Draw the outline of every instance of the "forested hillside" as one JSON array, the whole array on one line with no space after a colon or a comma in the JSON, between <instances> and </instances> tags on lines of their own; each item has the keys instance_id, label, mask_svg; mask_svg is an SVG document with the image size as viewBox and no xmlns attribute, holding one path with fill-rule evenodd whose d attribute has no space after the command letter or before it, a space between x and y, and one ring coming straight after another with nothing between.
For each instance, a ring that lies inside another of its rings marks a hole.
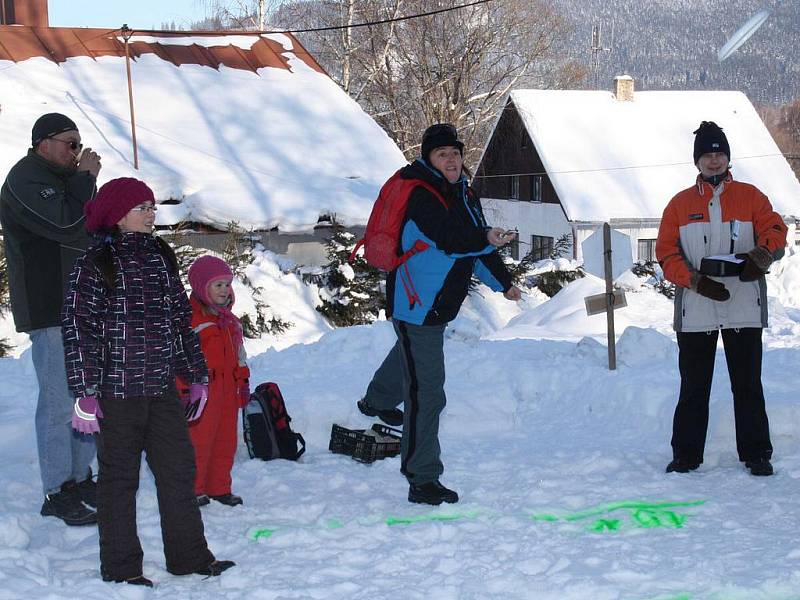
<instances>
[{"instance_id":1,"label":"forested hillside","mask_svg":"<svg viewBox=\"0 0 800 600\"><path fill-rule=\"evenodd\" d=\"M602 46L611 48L610 52L600 53L597 77L599 87L607 89L614 75L626 73L635 78L638 89L719 89L744 91L754 103L780 105L787 104L800 97L800 65L798 45L800 38L800 2L785 1L709 0L552 0L556 7L569 21L573 31L564 49L574 58L590 65L592 25L602 24ZM717 59L717 51L737 29L762 8L773 8L771 16L739 50L721 64ZM590 70L585 82L586 87L595 87L595 74Z\"/></svg>"}]
</instances>

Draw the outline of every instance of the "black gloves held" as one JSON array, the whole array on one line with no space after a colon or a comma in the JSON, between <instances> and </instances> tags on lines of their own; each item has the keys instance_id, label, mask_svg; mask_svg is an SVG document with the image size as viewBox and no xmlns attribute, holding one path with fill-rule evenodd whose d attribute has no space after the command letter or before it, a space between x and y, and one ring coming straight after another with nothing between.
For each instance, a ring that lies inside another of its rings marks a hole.
<instances>
[{"instance_id":1,"label":"black gloves held","mask_svg":"<svg viewBox=\"0 0 800 600\"><path fill-rule=\"evenodd\" d=\"M726 301L730 299L730 293L723 284L703 275L699 277L696 283L693 287L698 294L710 299L721 302Z\"/></svg>"},{"instance_id":2,"label":"black gloves held","mask_svg":"<svg viewBox=\"0 0 800 600\"><path fill-rule=\"evenodd\" d=\"M740 280L745 282L758 280L763 275L767 272L772 262L772 256L766 248L757 245L746 254L737 254L736 257L745 260L739 278Z\"/></svg>"}]
</instances>

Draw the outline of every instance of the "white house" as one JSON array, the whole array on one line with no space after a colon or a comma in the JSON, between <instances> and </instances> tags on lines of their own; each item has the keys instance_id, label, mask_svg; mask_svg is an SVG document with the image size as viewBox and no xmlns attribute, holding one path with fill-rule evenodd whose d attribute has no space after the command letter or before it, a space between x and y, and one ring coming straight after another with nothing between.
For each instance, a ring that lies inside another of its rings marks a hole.
<instances>
[{"instance_id":1,"label":"white house","mask_svg":"<svg viewBox=\"0 0 800 600\"><path fill-rule=\"evenodd\" d=\"M364 225L382 183L405 162L402 152L373 119L342 91L292 35L279 33L262 35L240 32L228 35L210 32L127 32L131 71L133 114L130 107L124 35L120 29L48 28L46 0L5 0L0 35L0 180L29 147L31 126L42 113L63 112L78 124L83 140L103 157L99 184L118 176L135 176L149 183L161 205L157 217L157 226L170 226L181 223L224 231L232 220L245 230L270 231L265 241L292 255L292 245L301 262L318 262L321 252L314 227L333 218L346 226ZM135 123L138 169L134 162L132 119ZM307 240L316 250L299 248Z\"/></svg>"},{"instance_id":2,"label":"white house","mask_svg":"<svg viewBox=\"0 0 800 600\"><path fill-rule=\"evenodd\" d=\"M730 144L733 177L760 187L790 226L792 239L800 212L800 183L744 93L727 91L662 91L634 92L631 77L616 77L614 91L520 90L512 91L499 117L476 170L475 185L481 195L488 220L497 226L519 229L519 246L513 250L521 257L533 251L535 256L545 258L559 236L571 235L574 258L580 258L580 243L604 222L631 237L633 260L653 260L655 241L662 211L673 195L694 183L698 172L692 161L694 131L703 120L714 121L724 129Z\"/></svg>"}]
</instances>

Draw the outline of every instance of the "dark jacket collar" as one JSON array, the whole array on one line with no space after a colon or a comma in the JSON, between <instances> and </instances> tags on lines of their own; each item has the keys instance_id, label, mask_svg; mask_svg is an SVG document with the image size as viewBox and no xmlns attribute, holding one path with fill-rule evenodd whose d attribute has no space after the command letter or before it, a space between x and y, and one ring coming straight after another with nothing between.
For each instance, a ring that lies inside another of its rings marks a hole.
<instances>
[{"instance_id":1,"label":"dark jacket collar","mask_svg":"<svg viewBox=\"0 0 800 600\"><path fill-rule=\"evenodd\" d=\"M76 171L75 166L63 167L52 162L39 155L33 148L30 148L27 155L29 159L41 167L46 169L58 176L64 178L72 176Z\"/></svg>"},{"instance_id":2,"label":"dark jacket collar","mask_svg":"<svg viewBox=\"0 0 800 600\"><path fill-rule=\"evenodd\" d=\"M440 171L421 158L417 159L402 169L401 176L405 179L418 179L424 181L440 191L445 198L450 199L457 197L464 194L469 183L463 173L457 183L450 183Z\"/></svg>"}]
</instances>

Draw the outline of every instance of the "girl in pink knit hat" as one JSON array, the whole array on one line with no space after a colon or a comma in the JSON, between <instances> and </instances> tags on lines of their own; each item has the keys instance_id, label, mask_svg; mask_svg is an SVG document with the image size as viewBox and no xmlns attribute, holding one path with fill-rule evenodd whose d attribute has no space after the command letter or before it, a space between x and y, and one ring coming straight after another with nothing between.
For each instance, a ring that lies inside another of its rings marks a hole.
<instances>
[{"instance_id":1,"label":"girl in pink knit hat","mask_svg":"<svg viewBox=\"0 0 800 600\"><path fill-rule=\"evenodd\" d=\"M237 317L231 311L235 298L232 287L233 273L222 259L207 255L196 259L189 269L188 275L191 288L192 326L198 335L209 373L209 398L203 414L190 425L190 434L195 450L196 468L195 491L199 506L210 504L210 498L227 506L235 506L243 503L242 498L232 493L231 474L237 443L237 420L239 411L250 398L249 375L243 343L242 327ZM179 389L184 387L179 380Z\"/></svg>"}]
</instances>

